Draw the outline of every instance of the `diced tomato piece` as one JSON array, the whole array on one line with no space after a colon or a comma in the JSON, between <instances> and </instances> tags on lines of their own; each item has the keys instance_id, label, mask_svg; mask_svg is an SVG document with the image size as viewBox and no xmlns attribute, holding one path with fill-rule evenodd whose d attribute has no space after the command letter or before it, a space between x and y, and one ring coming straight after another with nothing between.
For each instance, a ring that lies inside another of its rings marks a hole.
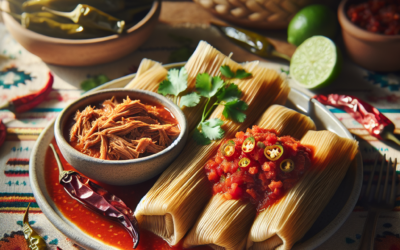
<instances>
[{"instance_id":1,"label":"diced tomato piece","mask_svg":"<svg viewBox=\"0 0 400 250\"><path fill-rule=\"evenodd\" d=\"M275 162L270 161L266 161L262 166L263 171L272 171L276 170L276 166Z\"/></svg>"},{"instance_id":2,"label":"diced tomato piece","mask_svg":"<svg viewBox=\"0 0 400 250\"><path fill-rule=\"evenodd\" d=\"M247 193L254 199L257 199L257 195L254 189L247 189L246 192Z\"/></svg>"},{"instance_id":3,"label":"diced tomato piece","mask_svg":"<svg viewBox=\"0 0 400 250\"><path fill-rule=\"evenodd\" d=\"M249 173L253 175L257 174L258 172L258 168L256 167L253 167L249 168Z\"/></svg>"},{"instance_id":4,"label":"diced tomato piece","mask_svg":"<svg viewBox=\"0 0 400 250\"><path fill-rule=\"evenodd\" d=\"M233 198L231 194L229 193L225 193L224 196L227 200L229 200Z\"/></svg>"},{"instance_id":5,"label":"diced tomato piece","mask_svg":"<svg viewBox=\"0 0 400 250\"><path fill-rule=\"evenodd\" d=\"M223 158L219 156L218 155L215 159L215 161L217 164L221 164L221 163L223 160Z\"/></svg>"},{"instance_id":6,"label":"diced tomato piece","mask_svg":"<svg viewBox=\"0 0 400 250\"><path fill-rule=\"evenodd\" d=\"M274 189L279 188L283 187L283 185L282 181L276 181L272 180L270 185L267 186L272 190L276 190Z\"/></svg>"},{"instance_id":7,"label":"diced tomato piece","mask_svg":"<svg viewBox=\"0 0 400 250\"><path fill-rule=\"evenodd\" d=\"M221 167L224 172L227 173L229 172L231 164L227 161L225 160L221 163Z\"/></svg>"},{"instance_id":8,"label":"diced tomato piece","mask_svg":"<svg viewBox=\"0 0 400 250\"><path fill-rule=\"evenodd\" d=\"M208 174L208 178L210 181L214 181L215 182L219 181L219 177L217 173L216 173L214 169L212 169Z\"/></svg>"}]
</instances>

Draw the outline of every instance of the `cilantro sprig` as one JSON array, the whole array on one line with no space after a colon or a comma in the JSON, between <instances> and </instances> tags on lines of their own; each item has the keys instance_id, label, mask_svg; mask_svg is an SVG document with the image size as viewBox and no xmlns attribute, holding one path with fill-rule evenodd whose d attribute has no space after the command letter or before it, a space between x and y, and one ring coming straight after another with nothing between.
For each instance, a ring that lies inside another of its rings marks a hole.
<instances>
[{"instance_id":1,"label":"cilantro sprig","mask_svg":"<svg viewBox=\"0 0 400 250\"><path fill-rule=\"evenodd\" d=\"M217 76L212 77L207 73L199 73L196 78L196 91L181 96L180 101L180 106L193 107L199 104L202 98L206 99L201 121L196 128L193 134L194 139L198 144L205 145L209 144L213 140L221 139L224 135L224 131L221 126L225 123L221 119L217 118L206 120L215 107L219 105L223 105L224 109L222 113L225 118L238 122L243 122L246 118L245 112L249 106L244 101L240 100L241 92L236 84L224 81L221 77ZM158 93L165 95L173 95L176 104L178 95L187 90L187 73L184 67L180 69L171 69L168 74L167 79L160 83ZM226 65L220 67L221 74L227 78L238 78L242 79L248 77L252 75L243 70L237 70L235 73Z\"/></svg>"}]
</instances>

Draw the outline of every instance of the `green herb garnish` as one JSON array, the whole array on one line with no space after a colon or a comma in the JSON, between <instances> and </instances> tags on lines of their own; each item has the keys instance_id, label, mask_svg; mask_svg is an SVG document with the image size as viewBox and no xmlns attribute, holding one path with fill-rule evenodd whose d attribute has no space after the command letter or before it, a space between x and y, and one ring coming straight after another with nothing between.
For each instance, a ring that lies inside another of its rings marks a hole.
<instances>
[{"instance_id":1,"label":"green herb garnish","mask_svg":"<svg viewBox=\"0 0 400 250\"><path fill-rule=\"evenodd\" d=\"M238 69L235 73L232 71L228 65L222 65L220 69L222 75L227 78L229 79L231 78L235 78L242 79L247 78L252 76L252 74L247 72L246 71L242 69Z\"/></svg>"},{"instance_id":2,"label":"green herb garnish","mask_svg":"<svg viewBox=\"0 0 400 250\"><path fill-rule=\"evenodd\" d=\"M215 107L219 105L223 105L224 109L222 113L225 118L230 119L236 122L243 122L247 116L242 112L248 109L247 104L239 99L242 93L234 83L227 83L218 76L213 77L206 73L199 73L196 78L196 91L182 96L179 103L181 107L195 107L200 101L202 97L207 99L202 115L201 121L193 133L193 137L198 144L205 145L210 144L212 140L222 139L224 132L221 126L225 123L221 119L217 118L206 120ZM187 89L187 81L188 75L184 67L179 70L173 69L169 70L167 79L160 83L158 93L165 95L170 95L174 96L174 101L176 104L178 95ZM252 75L243 70L233 73L227 65L223 65L220 69L222 75L229 74L234 77L248 77Z\"/></svg>"}]
</instances>

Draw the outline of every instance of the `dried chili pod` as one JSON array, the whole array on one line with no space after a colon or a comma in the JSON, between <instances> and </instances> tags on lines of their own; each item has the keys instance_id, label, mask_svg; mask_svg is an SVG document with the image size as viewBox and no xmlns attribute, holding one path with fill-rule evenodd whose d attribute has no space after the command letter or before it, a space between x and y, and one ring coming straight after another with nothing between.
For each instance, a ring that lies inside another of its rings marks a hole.
<instances>
[{"instance_id":1,"label":"dried chili pod","mask_svg":"<svg viewBox=\"0 0 400 250\"><path fill-rule=\"evenodd\" d=\"M9 101L5 104L1 106L0 105L0 110L3 109L7 109L14 112L19 113L24 112L31 109L35 107L44 101L47 95L51 92L53 83L53 76L49 71L49 77L47 82L43 88L38 91L34 93L22 96L19 96Z\"/></svg>"},{"instance_id":2,"label":"dried chili pod","mask_svg":"<svg viewBox=\"0 0 400 250\"><path fill-rule=\"evenodd\" d=\"M22 7L25 12L37 12L42 10L42 7L45 7L55 9L62 11L70 11L74 9L78 4L85 4L90 5L103 11L111 12L114 11L118 11L124 9L125 5L125 1L123 0L65 0L29 0L22 3Z\"/></svg>"},{"instance_id":3,"label":"dried chili pod","mask_svg":"<svg viewBox=\"0 0 400 250\"><path fill-rule=\"evenodd\" d=\"M83 205L92 210L108 218L116 221L123 225L124 227L129 233L133 239L133 248L136 248L139 242L139 230L138 223L132 211L122 200L88 179L88 178L82 176L78 173L73 171L64 171L61 161L53 145L49 144L56 158L60 174L59 175L59 181L69 195Z\"/></svg>"},{"instance_id":4,"label":"dried chili pod","mask_svg":"<svg viewBox=\"0 0 400 250\"><path fill-rule=\"evenodd\" d=\"M266 158L272 161L276 161L277 160L283 155L284 151L283 146L278 144L274 144L276 145L272 145L265 147L264 152L264 156L265 154Z\"/></svg>"},{"instance_id":5,"label":"dried chili pod","mask_svg":"<svg viewBox=\"0 0 400 250\"><path fill-rule=\"evenodd\" d=\"M43 7L43 10L47 11L53 14L58 16L67 18L74 22L74 23L82 25L84 27L96 29L100 29L120 34L124 31L125 25L125 21L114 17L94 7L87 5L83 4L79 4L73 11L69 12L63 12L50 9L46 7Z\"/></svg>"},{"instance_id":6,"label":"dried chili pod","mask_svg":"<svg viewBox=\"0 0 400 250\"><path fill-rule=\"evenodd\" d=\"M352 116L359 123L364 126L371 135L381 140L384 139L391 140L400 145L400 140L395 137L394 133L395 125L385 116L377 109L371 105L360 99L356 97L348 95L331 94L327 96L323 95L317 95L313 97L321 103L325 105L329 105L337 108L342 109Z\"/></svg>"},{"instance_id":7,"label":"dried chili pod","mask_svg":"<svg viewBox=\"0 0 400 250\"><path fill-rule=\"evenodd\" d=\"M249 137L245 139L242 145L242 151L246 153L249 153L253 151L255 147L255 141L254 137Z\"/></svg>"},{"instance_id":8,"label":"dried chili pod","mask_svg":"<svg viewBox=\"0 0 400 250\"><path fill-rule=\"evenodd\" d=\"M30 203L29 203L24 215L23 222L23 230L25 239L28 245L29 249L34 250L46 250L47 246L43 238L38 235L32 228L29 223L29 211Z\"/></svg>"},{"instance_id":9,"label":"dried chili pod","mask_svg":"<svg viewBox=\"0 0 400 250\"><path fill-rule=\"evenodd\" d=\"M0 120L0 148L4 142L5 141L7 132L5 124L3 123L1 119Z\"/></svg>"},{"instance_id":10,"label":"dried chili pod","mask_svg":"<svg viewBox=\"0 0 400 250\"><path fill-rule=\"evenodd\" d=\"M231 41L237 45L261 57L267 58L278 57L290 61L290 57L284 54L277 51L274 46L269 39L257 33L251 31L236 27L232 26L226 26L220 25L214 22L210 23L217 28L221 33Z\"/></svg>"}]
</instances>

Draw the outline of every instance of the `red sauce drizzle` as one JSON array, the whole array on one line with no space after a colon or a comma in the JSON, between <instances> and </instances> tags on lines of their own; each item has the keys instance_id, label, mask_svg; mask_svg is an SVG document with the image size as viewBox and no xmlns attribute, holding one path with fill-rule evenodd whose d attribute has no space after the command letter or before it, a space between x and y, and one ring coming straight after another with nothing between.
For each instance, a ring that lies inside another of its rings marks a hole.
<instances>
[{"instance_id":1,"label":"red sauce drizzle","mask_svg":"<svg viewBox=\"0 0 400 250\"><path fill-rule=\"evenodd\" d=\"M58 181L59 173L56 161L50 148L48 148L46 154L45 168L46 176L46 185L49 195L63 215L88 235L108 245L121 249L132 249L133 243L131 237L125 229L116 222L109 220L94 212L86 208L68 195ZM129 186L113 186L93 181L123 200L133 211L140 200L154 184L158 177L157 177L143 183ZM136 249L141 250L156 250L154 249L167 250L171 249L178 250L184 249L180 245L173 247L169 246L163 239L146 230L140 230L140 243ZM65 170L72 170L77 172L62 156L54 139L52 142L55 147L60 157ZM202 246L193 248L197 250L212 250L209 247Z\"/></svg>"},{"instance_id":2,"label":"red sauce drizzle","mask_svg":"<svg viewBox=\"0 0 400 250\"><path fill-rule=\"evenodd\" d=\"M237 132L234 139L227 140L223 142L218 150L217 154L206 163L205 168L208 178L213 184L213 193L223 193L226 199L245 199L257 205L257 210L260 211L280 200L289 189L294 186L311 164L311 149L300 144L300 142L289 136L278 137L276 130L263 129L257 126L255 126L245 132ZM277 148L283 146L283 152L280 157L275 160L271 160L266 157L264 153L265 148L269 149L271 147ZM244 152L242 147L247 138L254 138L254 148L249 152ZM294 163L294 169L289 172L281 171L281 163L290 160ZM234 151L224 150L230 142L232 146L234 141ZM248 159L244 168L241 162L244 157ZM232 155L225 153L235 151Z\"/></svg>"}]
</instances>

